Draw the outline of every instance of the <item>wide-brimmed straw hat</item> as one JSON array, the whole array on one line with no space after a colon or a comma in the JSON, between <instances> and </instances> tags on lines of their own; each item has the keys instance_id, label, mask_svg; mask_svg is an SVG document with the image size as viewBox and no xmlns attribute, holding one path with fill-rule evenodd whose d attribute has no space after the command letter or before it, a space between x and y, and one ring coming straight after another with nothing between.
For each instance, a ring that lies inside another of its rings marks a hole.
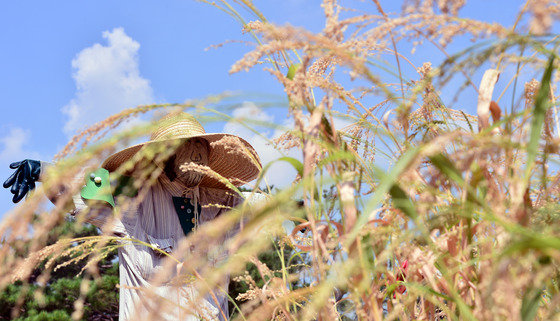
<instances>
[{"instance_id":1,"label":"wide-brimmed straw hat","mask_svg":"<svg viewBox=\"0 0 560 321\"><path fill-rule=\"evenodd\" d=\"M163 144L164 150L166 145L177 147L186 140L194 138L201 138L207 141L210 148L208 166L213 172L204 176L199 186L219 188L226 188L227 185L223 182L224 178L236 186L240 186L256 178L262 168L258 155L252 146L242 138L234 135L223 133L206 133L203 127L192 115L182 112L176 112L166 116L156 123L155 128L152 133L149 141L129 147L109 156L101 166L111 172L117 171L120 167L136 155L139 151L146 150L151 146L153 151Z\"/></svg>"}]
</instances>

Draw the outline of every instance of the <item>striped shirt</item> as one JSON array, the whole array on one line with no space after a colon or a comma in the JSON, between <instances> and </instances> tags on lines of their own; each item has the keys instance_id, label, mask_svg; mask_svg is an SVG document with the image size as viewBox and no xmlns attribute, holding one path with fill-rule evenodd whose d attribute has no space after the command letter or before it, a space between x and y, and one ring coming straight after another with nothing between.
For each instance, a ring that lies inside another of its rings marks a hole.
<instances>
[{"instance_id":1,"label":"striped shirt","mask_svg":"<svg viewBox=\"0 0 560 321\"><path fill-rule=\"evenodd\" d=\"M185 237L171 198L183 196L185 188L178 183L169 181L165 175L161 175L155 184L149 188L143 199L123 211L120 219L113 219L113 211L109 208L87 211L87 221L103 229L104 234L114 235L135 241L123 241L118 251L120 283L119 298L119 321L138 320L200 320L200 316L206 320L223 320L229 318L227 294L214 292L214 296L208 295L204 298L198 298L194 287L188 284L172 285L165 282L154 285L153 280L162 269L166 256L155 248L171 254ZM210 221L219 215L238 205L243 199L239 196L225 190L201 187L196 187L188 192L187 197L195 200L202 205L198 223L203 224ZM225 251L212 251L215 252L209 263L212 267L228 256ZM74 196L74 202L78 210L84 210L86 206L80 196ZM188 312L188 308L195 299L197 299L197 313ZM229 278L220 286L227 291ZM191 246L191 254L196 253L196 249ZM136 241L147 243L152 247L143 245ZM108 221L114 223L107 228Z\"/></svg>"}]
</instances>

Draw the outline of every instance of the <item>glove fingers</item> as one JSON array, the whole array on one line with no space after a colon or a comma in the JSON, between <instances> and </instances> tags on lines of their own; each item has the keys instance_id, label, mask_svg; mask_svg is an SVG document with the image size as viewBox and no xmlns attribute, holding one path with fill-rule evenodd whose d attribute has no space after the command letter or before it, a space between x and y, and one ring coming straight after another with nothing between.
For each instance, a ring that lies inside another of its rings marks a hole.
<instances>
[{"instance_id":1,"label":"glove fingers","mask_svg":"<svg viewBox=\"0 0 560 321\"><path fill-rule=\"evenodd\" d=\"M9 166L11 169L15 169L19 167L23 162L24 161L20 161L18 162L14 162L9 165Z\"/></svg>"},{"instance_id":2,"label":"glove fingers","mask_svg":"<svg viewBox=\"0 0 560 321\"><path fill-rule=\"evenodd\" d=\"M20 201L27 193L29 189L29 187L24 181L24 185L23 183L22 186L18 191L18 192L13 198L13 202L16 203Z\"/></svg>"},{"instance_id":3,"label":"glove fingers","mask_svg":"<svg viewBox=\"0 0 560 321\"><path fill-rule=\"evenodd\" d=\"M16 194L16 193L19 188L21 184L22 179L22 175L21 171L17 170L15 174L16 174L14 181L11 187L10 191L12 194Z\"/></svg>"},{"instance_id":4,"label":"glove fingers","mask_svg":"<svg viewBox=\"0 0 560 321\"><path fill-rule=\"evenodd\" d=\"M16 171L10 175L10 177L3 183L3 187L5 188L9 188L12 184L13 185L16 179L16 177L19 171L17 169Z\"/></svg>"},{"instance_id":5,"label":"glove fingers","mask_svg":"<svg viewBox=\"0 0 560 321\"><path fill-rule=\"evenodd\" d=\"M20 201L24 198L29 191L35 188L35 181L39 179L40 171L41 167L39 161L27 160L16 162L10 164L10 168L15 169L15 172L3 183L3 187L7 188L11 186L10 191L14 195L12 200L15 204Z\"/></svg>"},{"instance_id":6,"label":"glove fingers","mask_svg":"<svg viewBox=\"0 0 560 321\"><path fill-rule=\"evenodd\" d=\"M20 196L20 199L23 198L29 189L29 185L30 181L32 181L30 177L30 169L27 162L24 161L21 168L22 168L21 174L18 178L18 193L21 193L23 190L23 196Z\"/></svg>"},{"instance_id":7,"label":"glove fingers","mask_svg":"<svg viewBox=\"0 0 560 321\"><path fill-rule=\"evenodd\" d=\"M29 164L25 164L22 167L22 180L24 183L28 183L27 182L30 177L31 171L29 166L24 166L27 165Z\"/></svg>"}]
</instances>

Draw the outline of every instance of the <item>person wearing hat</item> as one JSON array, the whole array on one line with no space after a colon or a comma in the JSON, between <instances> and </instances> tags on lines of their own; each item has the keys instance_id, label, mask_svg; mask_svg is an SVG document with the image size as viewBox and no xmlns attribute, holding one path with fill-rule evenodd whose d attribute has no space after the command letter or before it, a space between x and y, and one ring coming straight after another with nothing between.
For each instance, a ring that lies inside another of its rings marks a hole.
<instances>
[{"instance_id":1,"label":"person wearing hat","mask_svg":"<svg viewBox=\"0 0 560 321\"><path fill-rule=\"evenodd\" d=\"M238 194L233 192L228 186L240 186L256 178L261 170L260 160L252 146L240 137L222 133L206 133L198 121L191 115L182 112L168 114L157 123L148 142L129 147L108 157L99 169L86 176L86 182L79 195L73 197L76 211L85 213L86 220L101 228L104 233L118 236L131 241L123 241L119 250L119 272L120 276L119 303L119 321L144 319L157 320L229 320L227 293L217 293L213 291L204 298L199 298L192 284L171 285L172 281L153 284L153 279L162 268L165 257L178 248L180 242L194 230L241 203L244 199ZM9 165L16 170L3 184L14 194L13 201L17 202L23 198L27 192L35 187L45 163L33 160L26 160ZM214 266L228 255L226 251L218 250L210 254L198 252L195 243L189 247L191 255L207 257L210 266ZM111 181L113 177L131 177L137 190L124 192L121 186L111 188ZM222 285L227 291L229 280L224 280ZM119 209L118 218L114 209Z\"/></svg>"}]
</instances>

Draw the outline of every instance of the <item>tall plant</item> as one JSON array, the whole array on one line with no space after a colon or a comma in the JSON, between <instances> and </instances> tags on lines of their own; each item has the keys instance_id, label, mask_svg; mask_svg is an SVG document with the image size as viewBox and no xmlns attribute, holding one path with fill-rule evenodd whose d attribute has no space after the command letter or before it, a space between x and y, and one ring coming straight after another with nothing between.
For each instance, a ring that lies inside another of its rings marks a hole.
<instances>
[{"instance_id":1,"label":"tall plant","mask_svg":"<svg viewBox=\"0 0 560 321\"><path fill-rule=\"evenodd\" d=\"M274 142L279 149L299 150L300 158L283 157L278 160L292 164L299 174L294 184L271 194L267 201L243 205L189 236L188 240L209 249L218 245L223 233L243 221L243 229L226 244L232 255L219 268L209 269L203 258L181 258L179 254L170 255L170 261L184 261L184 268L197 272L195 286L203 292L216 286L224 275L233 273L250 286L234 305L237 320L316 320L356 319L365 320L432 320L438 318L454 320L546 320L558 318L560 238L558 224L558 121L555 88L558 81L557 36L547 34L560 11L557 1L527 1L510 27L459 16L465 1L409 1L400 15L387 14L379 1L373 0L370 11L359 15L331 0L324 0L325 26L319 34L288 25L280 26L269 22L250 0L230 2L223 0L210 3L237 19L256 41L255 48L234 64L229 72L247 71L261 64L284 88L289 101L286 111L295 124ZM67 172L45 185L48 189L71 176L92 159L99 160L117 148L116 144L137 136L139 131L103 137L108 131L135 114L166 108L183 108L207 121L231 120L218 96L182 104L141 106L112 117L77 136L60 155ZM17 271L25 276L26 268L58 253L44 250L44 229L54 226L68 199L61 199L54 213L45 214L42 227L32 224L29 213L41 203L38 198L27 199L29 206L14 213L24 220L5 220L0 227L7 245L23 235L32 239L31 254L25 262L1 255L0 286ZM442 63L417 66L397 47L406 41L418 46L435 46L443 55ZM96 260L114 248L111 237L103 236L93 239L78 239ZM258 259L258 254L269 249L272 240L282 265L272 268ZM448 43L467 34L475 44L457 53L448 53ZM245 272L247 262L252 262L259 271L261 283ZM476 115L460 104L466 96L477 102ZM282 225L287 219L298 223L286 234ZM148 170L138 188L154 179ZM171 262L161 273L170 274L174 266ZM286 259L285 247L292 247L295 251ZM0 254L10 253L11 246L3 246ZM244 18L240 12L248 12L255 21ZM536 74L539 80L527 80L528 74ZM268 165L255 185L260 186ZM34 226L33 233L25 232L30 224ZM443 88L452 95L439 95ZM511 104L501 99L510 95ZM381 59L388 54L392 62ZM410 77L409 69L419 73ZM85 142L77 153L79 141ZM518 89L525 80L525 90ZM60 248L70 245L61 241Z\"/></svg>"}]
</instances>

